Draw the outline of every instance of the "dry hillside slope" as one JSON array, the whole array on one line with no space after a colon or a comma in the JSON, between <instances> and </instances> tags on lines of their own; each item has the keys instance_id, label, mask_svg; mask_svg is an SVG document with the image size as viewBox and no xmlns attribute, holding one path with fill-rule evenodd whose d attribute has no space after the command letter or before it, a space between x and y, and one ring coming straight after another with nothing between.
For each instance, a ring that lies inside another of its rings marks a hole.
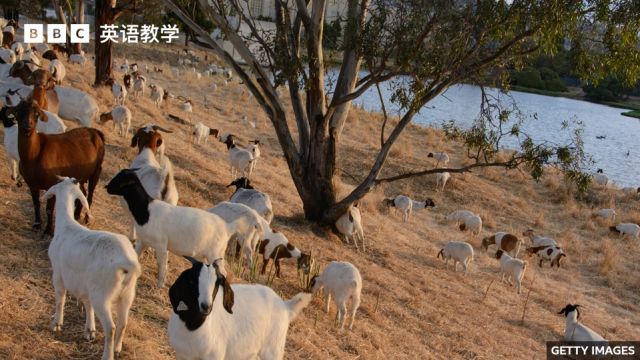
<instances>
[{"instance_id":1,"label":"dry hillside slope","mask_svg":"<svg viewBox=\"0 0 640 360\"><path fill-rule=\"evenodd\" d=\"M133 113L134 128L153 122L176 131L166 135L167 153L174 163L181 205L205 208L229 198L231 190L225 186L231 181L225 145L215 141L199 146L191 144L191 128L168 120L167 113L175 114L239 136L244 143L257 137L262 143L262 157L252 182L271 195L276 216L273 226L286 234L292 242L315 256L323 265L332 260L351 261L363 274L363 294L353 331L339 332L333 325L334 305L328 317L322 310L319 296L289 328L286 359L420 359L545 358L545 341L560 339L564 330L564 317L555 314L568 303L584 304L582 321L610 340L640 340L640 244L608 233L607 223L591 219L592 207L616 207L619 220L640 223L639 201L608 190L593 191L591 206L568 195L561 178L552 172L536 184L524 172L489 169L454 176L444 192L434 192L435 177L418 178L381 186L362 203L367 252L358 252L332 235L321 236L315 227L306 222L276 138L264 114L236 81L225 87L221 78L197 78L189 69L177 78L171 76L169 48L127 47L117 45L119 61L125 52L129 61L162 67L163 73L148 73L150 81L194 101L194 114L181 113L175 101L159 110L148 99L126 102ZM63 331L55 334L48 329L55 308L50 265L47 255L48 240L31 230L33 211L27 187L16 188L4 166L0 174L0 339L0 359L97 359L104 343L100 326L97 340L88 343L82 336L84 317L78 302L68 301ZM483 236L496 231L508 231L518 235L528 227L557 239L569 255L562 269L539 268L534 258L529 259L523 294L518 297L514 288L496 281L484 298L488 285L498 277L498 261L480 248L480 237L461 232L443 220L447 212L464 208L479 213L485 222ZM141 258L143 267L124 345L123 359L174 359L165 331L171 310L167 289L155 288L157 272L154 254L148 250ZM351 115L338 152L344 192L365 175L378 147L381 116L354 109ZM92 210L95 220L90 227L127 234L129 223L117 198L107 195L103 185L137 155L128 138L119 138L111 125L97 125L107 136L106 160ZM465 164L464 151L460 143L448 142L439 130L410 126L395 146L384 172L389 175L434 164L426 155L430 151L446 151L452 156L451 167ZM449 240L466 240L474 246L475 256L468 276L448 270L435 254ZM408 224L381 206L382 198L405 193L416 199L433 198L437 208L414 212ZM95 95L103 112L114 104L109 90L92 88L93 66L67 65L67 83ZM276 279L272 287L286 299L300 291L293 261L283 261L282 279ZM170 255L168 284L189 264L184 259ZM241 122L243 114L257 121L256 129ZM529 294L524 323L520 320ZM6 164L6 153L1 150L0 162ZM207 110L202 95L207 94ZM214 93L212 83L219 83Z\"/></svg>"}]
</instances>

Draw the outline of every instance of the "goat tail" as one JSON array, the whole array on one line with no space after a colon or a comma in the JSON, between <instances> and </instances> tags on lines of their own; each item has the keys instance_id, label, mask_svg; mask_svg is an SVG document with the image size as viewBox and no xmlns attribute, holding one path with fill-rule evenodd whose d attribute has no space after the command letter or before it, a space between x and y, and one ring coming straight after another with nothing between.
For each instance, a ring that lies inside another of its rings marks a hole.
<instances>
[{"instance_id":1,"label":"goat tail","mask_svg":"<svg viewBox=\"0 0 640 360\"><path fill-rule=\"evenodd\" d=\"M308 293L301 292L289 300L284 302L289 312L289 321L293 321L304 308L309 305L313 297L312 294Z\"/></svg>"},{"instance_id":2,"label":"goat tail","mask_svg":"<svg viewBox=\"0 0 640 360\"><path fill-rule=\"evenodd\" d=\"M443 252L444 248L440 250L437 254L437 258L440 258L442 255L443 260L444 258Z\"/></svg>"}]
</instances>

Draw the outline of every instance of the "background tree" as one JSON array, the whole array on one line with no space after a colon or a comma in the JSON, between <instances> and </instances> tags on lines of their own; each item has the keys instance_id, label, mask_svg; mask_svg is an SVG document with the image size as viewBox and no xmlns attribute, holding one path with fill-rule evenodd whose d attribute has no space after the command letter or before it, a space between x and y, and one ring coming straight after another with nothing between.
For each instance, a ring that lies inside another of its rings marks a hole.
<instances>
[{"instance_id":1,"label":"background tree","mask_svg":"<svg viewBox=\"0 0 640 360\"><path fill-rule=\"evenodd\" d=\"M106 81L112 77L112 48L113 44L111 41L101 42L103 30L100 25L106 25L115 24L115 22L125 11L136 10L136 1L132 0L121 5L116 4L117 0L96 0L95 5L95 21L94 25L95 33L95 86L104 85Z\"/></svg>"},{"instance_id":2,"label":"background tree","mask_svg":"<svg viewBox=\"0 0 640 360\"><path fill-rule=\"evenodd\" d=\"M362 198L378 184L438 172L443 169L425 169L394 175L381 175L391 148L414 117L426 104L452 85L460 83L484 84L491 78L494 85L504 84L508 79L505 68L521 66L527 58L544 53L553 55L560 41L570 41L578 75L597 79L614 73L621 79L637 79L640 69L638 41L640 10L637 1L575 0L486 0L468 1L434 0L348 0L341 59L337 79L330 87L326 86L323 46L326 0L274 0L276 34L263 31L249 18L242 18L251 35L242 37L232 29L222 11L224 6L230 6L240 13L244 5L237 0L199 0L200 10L224 32L246 67L226 52L184 11L171 0L164 0L166 5L225 61L231 66L254 96L273 125L297 190L303 203L306 219L330 224L355 201ZM382 128L380 148L368 173L346 197L337 200L335 183L337 153L352 102L369 89L384 82L391 84L393 93L392 100L402 108L399 121L385 134L386 121ZM475 167L502 166L511 168L526 163L535 179L540 177L546 163L561 165L571 179L584 180L579 174L582 151L579 141L573 145L535 144L523 134L521 149L505 161L494 160L498 144L486 135L487 127L501 126L500 118L469 130L454 130L451 134L465 140L470 150L471 164L448 172L468 171ZM287 83L293 119L289 118L284 103L277 95L276 88ZM297 129L297 139L289 129L291 122ZM368 73L360 77L361 65L366 65Z\"/></svg>"}]
</instances>

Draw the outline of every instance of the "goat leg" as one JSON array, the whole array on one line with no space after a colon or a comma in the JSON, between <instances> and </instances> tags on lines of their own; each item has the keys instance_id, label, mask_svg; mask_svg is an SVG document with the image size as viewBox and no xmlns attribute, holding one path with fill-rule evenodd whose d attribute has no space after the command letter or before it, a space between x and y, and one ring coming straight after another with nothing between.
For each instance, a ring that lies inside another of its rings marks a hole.
<instances>
[{"instance_id":1,"label":"goat leg","mask_svg":"<svg viewBox=\"0 0 640 360\"><path fill-rule=\"evenodd\" d=\"M34 206L35 218L34 225L33 223L32 228L35 230L40 230L41 228L41 224L40 203L40 193L38 189L31 189L31 193L33 205Z\"/></svg>"}]
</instances>

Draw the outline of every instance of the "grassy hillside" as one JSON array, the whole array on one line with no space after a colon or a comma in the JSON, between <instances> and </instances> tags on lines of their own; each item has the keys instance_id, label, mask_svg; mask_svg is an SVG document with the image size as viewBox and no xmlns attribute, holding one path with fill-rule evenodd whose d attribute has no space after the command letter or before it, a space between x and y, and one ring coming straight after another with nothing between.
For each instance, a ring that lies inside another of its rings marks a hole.
<instances>
[{"instance_id":1,"label":"grassy hillside","mask_svg":"<svg viewBox=\"0 0 640 360\"><path fill-rule=\"evenodd\" d=\"M638 199L628 198L610 190L596 190L590 194L591 205L572 199L559 176L552 172L536 184L524 172L489 169L454 176L444 192L434 192L435 176L394 183L378 188L363 201L363 219L368 251L360 252L306 222L276 138L264 114L236 81L225 87L217 78L198 79L189 71L174 79L168 67L177 63L167 47L157 48L116 46L119 61L126 52L127 60L163 68L164 72L147 74L152 82L194 101L194 113L187 116L174 103L157 110L148 98L129 103L135 128L151 122L176 130L166 135L167 153L174 163L181 205L204 208L228 199L232 191L225 186L231 181L225 145L211 140L208 145L196 146L190 142L191 128L169 121L166 114L176 114L237 135L244 141L260 138L263 157L253 178L255 186L271 194L276 216L273 226L285 233L294 244L313 253L323 266L331 260L350 261L359 268L364 280L362 301L353 331L339 332L333 325L335 305L328 316L321 309L322 301L318 296L289 329L286 359L406 359L545 358L545 341L560 339L564 330L564 317L555 313L570 302L584 305L582 321L610 340L640 340L640 243L609 234L606 223L591 218L592 208L616 207L619 220L640 223ZM55 334L48 329L55 308L50 265L47 255L48 240L31 230L33 211L27 188L14 186L6 169L0 173L0 288L0 357L4 359L95 359L102 353L103 339L100 326L97 340L88 343L82 336L84 317L78 302L67 301L63 331ZM495 281L484 298L488 285L498 278L498 261L480 248L480 237L462 233L442 219L451 211L464 208L479 213L485 222L484 235L503 230L520 235L527 227L557 239L569 255L562 269L538 268L534 258L529 259L522 295L517 295L514 288ZM141 258L143 269L131 313L122 359L174 359L165 331L171 310L167 288L155 288L157 269L154 254L148 250ZM89 227L128 234L129 222L117 198L108 195L102 186L133 159L137 152L130 145L130 137L120 139L111 126L97 125L107 136L107 155L92 209L95 220ZM366 174L377 150L381 116L356 110L351 113L339 150L344 193ZM384 174L427 167L433 161L425 155L430 151L447 151L452 157L451 166L463 165L467 161L461 144L446 141L440 131L410 125L392 151ZM448 270L435 254L449 240L468 240L477 251L468 276ZM382 198L404 193L416 199L433 198L437 208L415 212L407 224L381 206ZM67 83L93 94L104 111L114 105L109 90L92 88L93 68L67 65ZM283 261L282 278L274 280L273 288L286 299L299 292L294 262ZM170 254L168 280L170 285L188 263L183 259ZM257 121L256 130L240 122L243 114ZM524 322L520 322L527 294L529 298ZM0 152L0 162L7 163L4 150ZM244 281L236 275L232 282ZM209 109L204 108L204 93Z\"/></svg>"}]
</instances>

